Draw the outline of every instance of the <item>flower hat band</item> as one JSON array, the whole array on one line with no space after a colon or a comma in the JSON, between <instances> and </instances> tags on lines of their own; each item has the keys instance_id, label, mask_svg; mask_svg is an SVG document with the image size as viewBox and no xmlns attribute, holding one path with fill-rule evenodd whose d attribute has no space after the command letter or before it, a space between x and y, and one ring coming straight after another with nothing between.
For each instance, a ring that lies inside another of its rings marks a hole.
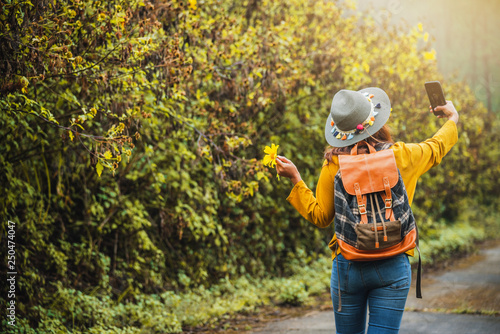
<instances>
[{"instance_id":1,"label":"flower hat band","mask_svg":"<svg viewBox=\"0 0 500 334\"><path fill-rule=\"evenodd\" d=\"M352 145L376 133L387 121L391 112L390 101L387 95L381 88L371 87L359 91L341 90L335 94L333 99L329 117L327 119L325 127L325 137L328 143L335 147L343 147Z\"/></svg>"}]
</instances>

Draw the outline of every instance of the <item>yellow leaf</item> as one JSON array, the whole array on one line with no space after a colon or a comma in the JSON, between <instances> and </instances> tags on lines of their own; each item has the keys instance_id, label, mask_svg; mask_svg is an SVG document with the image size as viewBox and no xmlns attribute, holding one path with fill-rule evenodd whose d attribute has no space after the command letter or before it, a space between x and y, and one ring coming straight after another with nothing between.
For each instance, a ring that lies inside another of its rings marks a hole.
<instances>
[{"instance_id":1,"label":"yellow leaf","mask_svg":"<svg viewBox=\"0 0 500 334\"><path fill-rule=\"evenodd\" d=\"M69 131L68 134L71 141L73 141L74 137L73 132L71 131Z\"/></svg>"},{"instance_id":2,"label":"yellow leaf","mask_svg":"<svg viewBox=\"0 0 500 334\"><path fill-rule=\"evenodd\" d=\"M418 24L418 29L421 33L423 30L423 25L420 21Z\"/></svg>"},{"instance_id":3,"label":"yellow leaf","mask_svg":"<svg viewBox=\"0 0 500 334\"><path fill-rule=\"evenodd\" d=\"M111 159L112 158L112 154L109 150L104 153L104 157L107 159Z\"/></svg>"},{"instance_id":4,"label":"yellow leaf","mask_svg":"<svg viewBox=\"0 0 500 334\"><path fill-rule=\"evenodd\" d=\"M434 60L435 58L435 54L436 54L435 50L430 51L432 52L425 52L423 53L424 59L429 60Z\"/></svg>"},{"instance_id":5,"label":"yellow leaf","mask_svg":"<svg viewBox=\"0 0 500 334\"><path fill-rule=\"evenodd\" d=\"M370 69L369 63L368 65L366 62L363 62L362 66L366 73L369 73Z\"/></svg>"},{"instance_id":6,"label":"yellow leaf","mask_svg":"<svg viewBox=\"0 0 500 334\"><path fill-rule=\"evenodd\" d=\"M257 180L261 181L260 180L264 178L266 181L270 181L269 180L265 173L261 172L259 172L256 174Z\"/></svg>"},{"instance_id":7,"label":"yellow leaf","mask_svg":"<svg viewBox=\"0 0 500 334\"><path fill-rule=\"evenodd\" d=\"M99 160L96 166L96 171L99 177L101 176L103 168L102 164L101 164Z\"/></svg>"},{"instance_id":8,"label":"yellow leaf","mask_svg":"<svg viewBox=\"0 0 500 334\"><path fill-rule=\"evenodd\" d=\"M165 182L165 178L163 174L162 173L158 173L157 175L158 179L158 181L163 183Z\"/></svg>"}]
</instances>

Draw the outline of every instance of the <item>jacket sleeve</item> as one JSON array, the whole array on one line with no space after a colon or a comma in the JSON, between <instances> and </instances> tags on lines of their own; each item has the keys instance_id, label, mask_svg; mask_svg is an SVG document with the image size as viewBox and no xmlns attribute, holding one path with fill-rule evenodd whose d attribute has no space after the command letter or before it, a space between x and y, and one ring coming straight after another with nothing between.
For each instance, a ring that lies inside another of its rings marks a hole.
<instances>
[{"instance_id":1,"label":"jacket sleeve","mask_svg":"<svg viewBox=\"0 0 500 334\"><path fill-rule=\"evenodd\" d=\"M287 199L288 202L307 220L319 227L323 228L329 226L333 220L335 212L334 203L334 176L339 167L331 163L326 165L326 161L322 168L320 176L317 185L315 198L312 191L308 188L304 181L300 181L295 185Z\"/></svg>"},{"instance_id":2,"label":"jacket sleeve","mask_svg":"<svg viewBox=\"0 0 500 334\"><path fill-rule=\"evenodd\" d=\"M458 134L456 122L449 120L438 130L434 136L420 143L408 144L400 142L396 143L393 147L400 172L404 181L411 205L418 178L431 168L439 164L443 158L451 149L455 145L458 140Z\"/></svg>"}]
</instances>

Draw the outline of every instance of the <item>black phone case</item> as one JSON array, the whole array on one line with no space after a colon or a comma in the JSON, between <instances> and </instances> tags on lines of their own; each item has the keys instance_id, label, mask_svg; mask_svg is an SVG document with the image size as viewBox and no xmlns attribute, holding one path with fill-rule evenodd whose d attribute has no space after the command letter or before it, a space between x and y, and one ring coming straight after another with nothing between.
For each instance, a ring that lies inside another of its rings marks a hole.
<instances>
[{"instance_id":1,"label":"black phone case","mask_svg":"<svg viewBox=\"0 0 500 334\"><path fill-rule=\"evenodd\" d=\"M441 111L434 111L435 107L445 105L446 103L446 99L445 99L443 90L439 81L434 81L430 82L425 82L425 87L432 109L435 116L443 115L445 114Z\"/></svg>"}]
</instances>

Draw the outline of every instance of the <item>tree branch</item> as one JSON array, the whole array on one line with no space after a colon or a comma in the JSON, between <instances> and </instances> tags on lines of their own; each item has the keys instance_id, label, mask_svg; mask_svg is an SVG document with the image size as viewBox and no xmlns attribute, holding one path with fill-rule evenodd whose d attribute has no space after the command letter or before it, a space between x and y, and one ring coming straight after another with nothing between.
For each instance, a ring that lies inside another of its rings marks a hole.
<instances>
[{"instance_id":1,"label":"tree branch","mask_svg":"<svg viewBox=\"0 0 500 334\"><path fill-rule=\"evenodd\" d=\"M124 139L128 138L128 136L108 137L91 135L79 132L73 128L60 125L52 121L51 121L44 117L32 112L25 111L20 109L12 110L12 111L16 111L24 113L29 115L33 115L50 124L64 130L69 131L73 133L78 136L81 136L96 140L111 141L113 140ZM3 111L7 111L7 109L3 109Z\"/></svg>"}]
</instances>

